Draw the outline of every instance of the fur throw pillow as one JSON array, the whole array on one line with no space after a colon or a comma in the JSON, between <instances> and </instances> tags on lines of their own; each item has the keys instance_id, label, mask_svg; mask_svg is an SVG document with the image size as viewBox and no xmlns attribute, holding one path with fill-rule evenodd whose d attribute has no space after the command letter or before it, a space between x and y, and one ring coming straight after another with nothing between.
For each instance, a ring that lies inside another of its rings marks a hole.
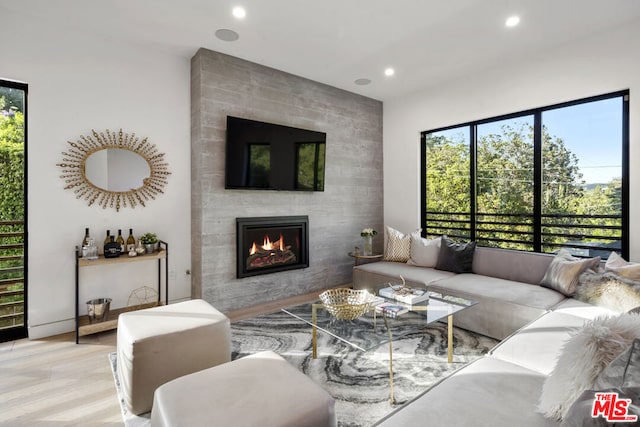
<instances>
[{"instance_id":1,"label":"fur throw pillow","mask_svg":"<svg viewBox=\"0 0 640 427\"><path fill-rule=\"evenodd\" d=\"M605 307L620 312L625 312L635 307L640 306L640 282L629 279L618 275L612 272L597 273L591 270L587 270L580 275L579 282L574 297L575 299L595 305Z\"/></svg>"},{"instance_id":2,"label":"fur throw pillow","mask_svg":"<svg viewBox=\"0 0 640 427\"><path fill-rule=\"evenodd\" d=\"M629 347L635 338L640 338L640 314L622 314L614 317L598 317L585 323L584 327L567 340L552 372L545 381L539 403L538 410L547 417L560 421L566 414L573 403L584 390L593 389L596 378L614 359Z\"/></svg>"}]
</instances>

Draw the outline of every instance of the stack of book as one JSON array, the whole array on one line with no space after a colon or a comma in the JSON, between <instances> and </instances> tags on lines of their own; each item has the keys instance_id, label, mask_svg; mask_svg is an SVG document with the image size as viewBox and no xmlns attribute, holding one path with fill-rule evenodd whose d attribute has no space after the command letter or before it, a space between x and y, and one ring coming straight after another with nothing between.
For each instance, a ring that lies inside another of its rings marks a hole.
<instances>
[{"instance_id":1,"label":"stack of book","mask_svg":"<svg viewBox=\"0 0 640 427\"><path fill-rule=\"evenodd\" d=\"M410 311L408 306L390 302L384 302L376 306L376 311L388 317L395 318Z\"/></svg>"},{"instance_id":2,"label":"stack of book","mask_svg":"<svg viewBox=\"0 0 640 427\"><path fill-rule=\"evenodd\" d=\"M406 304L412 305L420 303L429 299L429 295L426 289L419 289L407 287L394 288L392 287L388 287L379 290L379 295L383 297L397 301Z\"/></svg>"}]
</instances>

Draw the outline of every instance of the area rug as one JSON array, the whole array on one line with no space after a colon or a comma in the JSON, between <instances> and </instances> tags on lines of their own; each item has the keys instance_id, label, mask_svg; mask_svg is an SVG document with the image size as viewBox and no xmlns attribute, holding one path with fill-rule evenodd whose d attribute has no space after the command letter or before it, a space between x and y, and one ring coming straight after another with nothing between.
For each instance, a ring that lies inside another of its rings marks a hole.
<instances>
[{"instance_id":1,"label":"area rug","mask_svg":"<svg viewBox=\"0 0 640 427\"><path fill-rule=\"evenodd\" d=\"M436 323L415 334L411 334L394 341L394 351L393 356L395 405L389 403L389 348L387 344L369 352L362 352L335 338L323 333L318 333L318 359L312 359L311 329L309 325L283 312L270 314L231 324L232 340L232 358L235 359L264 350L271 350L279 354L325 389L336 401L336 411L339 427L363 427L370 426L423 391L442 378L485 354L497 344L496 340L454 327L454 362L447 364L447 324ZM111 353L110 360L126 427L149 427L149 413L138 416L129 413L124 406L116 376L117 364L115 353Z\"/></svg>"}]
</instances>

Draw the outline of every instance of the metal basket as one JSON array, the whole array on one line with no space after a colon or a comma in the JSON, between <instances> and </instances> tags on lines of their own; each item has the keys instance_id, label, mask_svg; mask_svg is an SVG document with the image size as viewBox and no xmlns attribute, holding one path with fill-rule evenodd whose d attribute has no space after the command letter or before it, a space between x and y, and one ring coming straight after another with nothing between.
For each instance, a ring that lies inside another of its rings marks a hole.
<instances>
[{"instance_id":1,"label":"metal basket","mask_svg":"<svg viewBox=\"0 0 640 427\"><path fill-rule=\"evenodd\" d=\"M353 320L359 317L369 310L371 302L372 296L367 290L355 290L348 288L334 288L326 291L319 295L321 301L328 312L338 319L343 320Z\"/></svg>"}]
</instances>

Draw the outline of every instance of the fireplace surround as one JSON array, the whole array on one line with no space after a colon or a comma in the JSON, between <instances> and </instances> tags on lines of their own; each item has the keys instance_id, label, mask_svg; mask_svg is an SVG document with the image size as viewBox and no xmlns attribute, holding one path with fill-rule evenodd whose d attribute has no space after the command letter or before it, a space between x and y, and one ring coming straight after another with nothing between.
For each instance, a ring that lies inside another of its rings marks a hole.
<instances>
[{"instance_id":1,"label":"fireplace surround","mask_svg":"<svg viewBox=\"0 0 640 427\"><path fill-rule=\"evenodd\" d=\"M236 218L237 278L247 277L278 272L295 269L305 268L309 267L308 216L274 216L272 217L250 217Z\"/></svg>"}]
</instances>

